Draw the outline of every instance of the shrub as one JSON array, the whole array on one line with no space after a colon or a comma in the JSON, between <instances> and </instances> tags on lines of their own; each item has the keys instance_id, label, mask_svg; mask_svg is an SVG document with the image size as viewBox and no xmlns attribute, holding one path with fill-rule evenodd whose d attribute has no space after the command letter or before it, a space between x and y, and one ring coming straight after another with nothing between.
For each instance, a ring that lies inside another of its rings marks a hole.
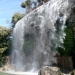
<instances>
[{"instance_id":1,"label":"shrub","mask_svg":"<svg viewBox=\"0 0 75 75\"><path fill-rule=\"evenodd\" d=\"M57 49L58 53L62 56L71 56L73 51L72 52L74 41L74 37L73 28L71 24L72 23L68 23L67 21L66 26L67 26L65 30L66 36L64 40L64 44L63 45L65 49L60 48L60 47Z\"/></svg>"}]
</instances>

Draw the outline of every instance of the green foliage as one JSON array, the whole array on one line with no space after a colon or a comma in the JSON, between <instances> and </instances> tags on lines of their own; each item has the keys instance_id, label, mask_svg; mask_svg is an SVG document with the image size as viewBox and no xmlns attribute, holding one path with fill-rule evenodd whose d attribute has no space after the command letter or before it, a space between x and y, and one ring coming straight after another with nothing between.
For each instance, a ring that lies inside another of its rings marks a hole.
<instances>
[{"instance_id":1,"label":"green foliage","mask_svg":"<svg viewBox=\"0 0 75 75\"><path fill-rule=\"evenodd\" d=\"M34 38L31 36L27 36L29 37L25 37L24 47L24 51L27 56L31 53L32 53L32 51L34 47Z\"/></svg>"},{"instance_id":2,"label":"green foliage","mask_svg":"<svg viewBox=\"0 0 75 75\"><path fill-rule=\"evenodd\" d=\"M2 66L3 58L3 54L7 49L8 51L8 49L10 45L10 39L11 29L1 26L0 27L0 66Z\"/></svg>"},{"instance_id":3,"label":"green foliage","mask_svg":"<svg viewBox=\"0 0 75 75\"><path fill-rule=\"evenodd\" d=\"M0 56L0 68L2 66L3 58L1 53Z\"/></svg>"},{"instance_id":4,"label":"green foliage","mask_svg":"<svg viewBox=\"0 0 75 75\"><path fill-rule=\"evenodd\" d=\"M23 8L27 7L26 6L25 2L22 2L21 7Z\"/></svg>"},{"instance_id":5,"label":"green foliage","mask_svg":"<svg viewBox=\"0 0 75 75\"><path fill-rule=\"evenodd\" d=\"M31 0L26 0L26 5L31 5Z\"/></svg>"},{"instance_id":6,"label":"green foliage","mask_svg":"<svg viewBox=\"0 0 75 75\"><path fill-rule=\"evenodd\" d=\"M45 1L43 0L37 0L39 4L40 2L41 4Z\"/></svg>"},{"instance_id":7,"label":"green foliage","mask_svg":"<svg viewBox=\"0 0 75 75\"><path fill-rule=\"evenodd\" d=\"M32 0L27 0L24 2L22 2L21 7L26 8L26 6L30 6L32 4L31 1Z\"/></svg>"},{"instance_id":8,"label":"green foliage","mask_svg":"<svg viewBox=\"0 0 75 75\"><path fill-rule=\"evenodd\" d=\"M2 53L6 50L7 50L8 47L3 47L5 48L0 48L0 53Z\"/></svg>"},{"instance_id":9,"label":"green foliage","mask_svg":"<svg viewBox=\"0 0 75 75\"><path fill-rule=\"evenodd\" d=\"M74 39L73 28L70 23L68 23L66 24L67 28L65 30L66 36L64 40L64 44L63 44L65 49L59 48L58 49L58 53L62 56L68 56L72 55L73 50L72 52L74 41Z\"/></svg>"},{"instance_id":10,"label":"green foliage","mask_svg":"<svg viewBox=\"0 0 75 75\"><path fill-rule=\"evenodd\" d=\"M0 54L1 54L6 50L8 49L9 45L10 38L11 30L5 27L0 26Z\"/></svg>"},{"instance_id":11,"label":"green foliage","mask_svg":"<svg viewBox=\"0 0 75 75\"><path fill-rule=\"evenodd\" d=\"M23 18L25 14L15 13L12 18L12 29L18 21L22 18Z\"/></svg>"}]
</instances>

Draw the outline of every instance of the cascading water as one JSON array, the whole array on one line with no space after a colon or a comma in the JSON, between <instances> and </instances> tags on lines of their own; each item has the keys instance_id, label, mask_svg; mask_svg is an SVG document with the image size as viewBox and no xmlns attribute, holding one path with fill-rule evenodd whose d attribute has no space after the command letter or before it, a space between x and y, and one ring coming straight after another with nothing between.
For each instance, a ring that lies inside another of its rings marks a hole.
<instances>
[{"instance_id":1,"label":"cascading water","mask_svg":"<svg viewBox=\"0 0 75 75\"><path fill-rule=\"evenodd\" d=\"M63 42L64 44L63 39L65 39L66 34L64 33L65 25L66 20L69 15L70 10L69 5L69 4L68 0L51 0L41 6L37 8L28 14L23 18L16 24L12 34L13 36L13 45L12 49L13 47L12 58L12 64L14 64L16 68L22 68L24 67L26 69L35 71L36 70L37 70L43 66L47 65L51 65L57 62L56 61L56 60L54 56L56 52L56 48L59 47L65 48L62 46ZM26 55L28 54L23 52L28 52L29 54L30 55Z\"/></svg>"}]
</instances>

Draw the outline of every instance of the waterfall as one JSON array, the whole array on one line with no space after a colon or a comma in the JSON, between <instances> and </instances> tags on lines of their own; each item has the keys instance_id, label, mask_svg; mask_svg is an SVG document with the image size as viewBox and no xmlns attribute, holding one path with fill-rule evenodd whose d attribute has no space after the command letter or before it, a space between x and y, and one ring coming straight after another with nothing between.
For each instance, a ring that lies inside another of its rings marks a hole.
<instances>
[{"instance_id":1,"label":"waterfall","mask_svg":"<svg viewBox=\"0 0 75 75\"><path fill-rule=\"evenodd\" d=\"M43 66L47 66L48 65L50 66L56 63L57 62L55 57L54 56L56 53L57 52L56 49L58 47L64 48L62 44L64 43L63 39L64 40L66 35L64 31L65 27L66 29L65 23L70 13L69 3L68 0L51 0L46 3L45 3L28 14L23 18L19 21L18 21L13 30L12 37L13 35L13 41L12 50L13 48L12 55L12 64L14 64L16 68L20 68L24 67L25 69L25 70L29 71L33 71L37 70Z\"/></svg>"}]
</instances>

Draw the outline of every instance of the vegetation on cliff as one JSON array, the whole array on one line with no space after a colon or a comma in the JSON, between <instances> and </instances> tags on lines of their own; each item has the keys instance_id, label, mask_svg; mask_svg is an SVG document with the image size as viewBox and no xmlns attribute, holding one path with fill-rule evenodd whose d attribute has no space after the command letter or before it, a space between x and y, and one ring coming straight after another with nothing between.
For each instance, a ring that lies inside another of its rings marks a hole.
<instances>
[{"instance_id":1,"label":"vegetation on cliff","mask_svg":"<svg viewBox=\"0 0 75 75\"><path fill-rule=\"evenodd\" d=\"M63 43L64 48L59 48L57 49L59 54L62 56L72 56L72 52L74 43L74 37L73 26L71 25L72 24L67 22L66 25L65 31L66 35L64 41L64 45Z\"/></svg>"},{"instance_id":2,"label":"vegetation on cliff","mask_svg":"<svg viewBox=\"0 0 75 75\"><path fill-rule=\"evenodd\" d=\"M10 39L11 29L4 27L0 26L0 65L2 65L1 61L2 63L2 58L4 54L3 53L7 50L9 49L10 45Z\"/></svg>"},{"instance_id":3,"label":"vegetation on cliff","mask_svg":"<svg viewBox=\"0 0 75 75\"><path fill-rule=\"evenodd\" d=\"M14 13L14 15L12 17L12 22L11 20L12 26L12 28L14 28L16 23L22 18L26 15L24 14L23 14L16 12L18 13Z\"/></svg>"}]
</instances>

